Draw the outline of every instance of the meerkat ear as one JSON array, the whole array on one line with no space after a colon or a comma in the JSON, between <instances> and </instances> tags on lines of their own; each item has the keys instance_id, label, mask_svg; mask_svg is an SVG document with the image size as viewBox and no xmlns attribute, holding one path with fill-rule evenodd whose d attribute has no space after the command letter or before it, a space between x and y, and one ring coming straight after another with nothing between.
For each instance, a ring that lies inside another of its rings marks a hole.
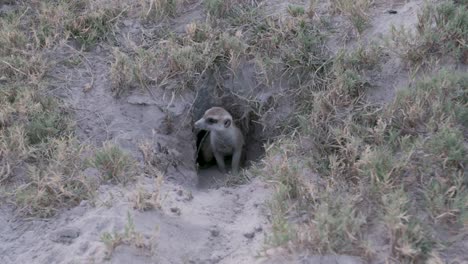
<instances>
[{"instance_id":1,"label":"meerkat ear","mask_svg":"<svg viewBox=\"0 0 468 264\"><path fill-rule=\"evenodd\" d=\"M227 128L231 125L231 120L230 119L226 119L224 122L224 127Z\"/></svg>"}]
</instances>

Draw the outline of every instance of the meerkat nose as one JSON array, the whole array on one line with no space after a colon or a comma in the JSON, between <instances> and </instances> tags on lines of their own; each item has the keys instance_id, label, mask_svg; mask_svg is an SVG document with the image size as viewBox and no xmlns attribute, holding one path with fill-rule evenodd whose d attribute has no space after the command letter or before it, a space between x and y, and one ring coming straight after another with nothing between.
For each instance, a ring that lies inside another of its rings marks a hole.
<instances>
[{"instance_id":1,"label":"meerkat nose","mask_svg":"<svg viewBox=\"0 0 468 264\"><path fill-rule=\"evenodd\" d=\"M199 121L196 121L194 125L195 125L196 128L201 128L202 120L197 120Z\"/></svg>"}]
</instances>

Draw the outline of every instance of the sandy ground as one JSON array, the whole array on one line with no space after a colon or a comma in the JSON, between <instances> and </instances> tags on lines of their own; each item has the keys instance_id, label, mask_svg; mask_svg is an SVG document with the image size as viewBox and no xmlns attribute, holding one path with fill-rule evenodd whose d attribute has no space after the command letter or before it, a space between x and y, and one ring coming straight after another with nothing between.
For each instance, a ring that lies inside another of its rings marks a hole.
<instances>
[{"instance_id":1,"label":"sandy ground","mask_svg":"<svg viewBox=\"0 0 468 264\"><path fill-rule=\"evenodd\" d=\"M283 259L277 256L270 260L260 257L270 228L266 204L273 191L260 179L235 187L222 187L223 179L215 169L203 172L198 179L194 162L195 146L189 107L194 99L194 94L187 94L172 100L171 94L161 90L154 90L155 99L142 90L134 91L130 96L115 100L110 91L109 68L108 63L111 59L109 51L98 48L86 54L94 76L90 76L86 68L72 69L58 65L51 72L54 94L63 98L75 112L78 128L77 133L81 140L98 146L107 140L112 140L141 161L142 157L138 149L140 143L149 140L151 144L167 149L171 160L176 160L177 166L169 166L161 191L162 196L161 209L142 212L133 209L132 197L135 192L135 186L101 185L94 207L88 200L73 209L60 212L57 216L47 219L24 219L14 216L12 209L3 205L0 210L0 263L191 263L195 264L210 263L240 264L259 263L363 263L359 259L348 257L316 257ZM378 1L372 9L371 26L363 33L362 40L367 41L381 38L389 33L391 24L409 26L416 24L416 13L424 1ZM408 84L409 74L394 54L389 54L380 71L369 73L369 80L376 86L370 96L373 101L384 102L393 97L395 90ZM123 243L110 252L101 241L102 232L123 232L128 221L128 215L132 218L136 233L140 234L139 243ZM195 2L181 18L174 21L174 28L182 33L185 24L202 17L201 4ZM329 48L333 51L345 44L352 49L357 41L331 37ZM139 186L149 190L157 188L153 178L140 176L137 180ZM266 7L283 13L287 6L284 1L271 1ZM75 52L70 48L65 47L60 50L53 51L54 56L66 57ZM127 30L138 31L140 26L132 21L127 21ZM347 28L338 20L336 25L338 37ZM172 128L164 121L168 114L178 127ZM94 78L94 86L88 93L82 90ZM398 14L392 15L385 12L390 9L396 10Z\"/></svg>"},{"instance_id":2,"label":"sandy ground","mask_svg":"<svg viewBox=\"0 0 468 264\"><path fill-rule=\"evenodd\" d=\"M127 223L127 214L130 214L137 232L143 234L142 240L146 245L142 248L137 248L133 245L119 245L107 261L111 263L254 263L256 254L261 250L268 227L265 216L263 202L268 198L269 190L263 182L255 181L250 184L236 188L226 188L202 190L189 192L177 185L168 183L163 186L163 205L161 210L142 212L134 211L128 195L133 191L104 185L100 189L102 204L95 208L85 203L52 219L9 222L2 217L2 242L0 254L3 263L100 263L109 258L109 252L99 238L104 231L122 231ZM152 179L141 179L140 184L151 186Z\"/></svg>"}]
</instances>

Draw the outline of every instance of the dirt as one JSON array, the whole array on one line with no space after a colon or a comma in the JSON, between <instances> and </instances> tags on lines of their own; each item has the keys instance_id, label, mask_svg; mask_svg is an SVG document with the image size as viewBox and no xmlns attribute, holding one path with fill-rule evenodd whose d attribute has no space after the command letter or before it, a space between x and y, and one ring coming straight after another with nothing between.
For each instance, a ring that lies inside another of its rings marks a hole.
<instances>
[{"instance_id":1,"label":"dirt","mask_svg":"<svg viewBox=\"0 0 468 264\"><path fill-rule=\"evenodd\" d=\"M282 259L274 252L270 251L271 259L264 257L265 241L271 231L266 205L272 193L271 188L259 178L233 187L226 187L227 176L223 176L213 167L198 174L195 165L195 136L192 126L193 121L210 105L229 103L234 107L236 101L232 98L216 101L190 93L174 96L170 90L152 87L151 93L141 88L133 90L129 95L117 99L112 95L109 68L112 58L110 49L101 46L90 52L81 54L68 45L49 53L58 61L64 61L73 55L84 59L79 67L69 67L62 63L57 64L50 73L53 94L62 98L74 110L78 136L83 142L98 146L107 141L115 142L142 163L143 158L138 146L143 142L165 149L173 162L165 172L165 180L161 188L162 197L161 209L142 212L133 209L132 197L137 186L103 185L98 190L99 195L94 205L89 201L84 201L77 207L64 211L49 219L24 219L15 216L11 208L2 206L0 212L0 263L192 263L196 264L207 263L241 264L260 263L363 263L361 259L345 256L313 256ZM378 1L372 9L371 24L361 38L368 41L388 35L391 24L409 26L416 24L416 13L424 1ZM375 87L369 98L376 102L386 102L393 97L395 90L408 84L410 77L399 59L393 54L389 54L379 71L369 75ZM224 80L224 86L228 89L237 89L242 95L255 96L258 100L267 102L273 91L253 91L258 88L252 65L246 62L237 77L227 76ZM128 215L132 218L136 233L142 234L140 243L122 243L111 252L101 240L103 232L123 232L128 220ZM183 33L185 25L195 20L204 20L201 1L192 1L180 17L173 19L172 26L177 33ZM270 136L259 126L252 126L248 134L252 136L248 158L252 163L262 157L262 142ZM281 120L281 114L287 115L291 108L285 102L279 101L276 106L282 111L265 115L266 121ZM135 34L146 29L136 21L123 21L122 31ZM268 10L276 10L275 14L286 13L287 1L272 1L264 4ZM150 190L157 188L153 178L142 175L137 178L138 186ZM339 37L331 39L329 48L333 51L344 45L352 47L356 40L346 41ZM245 120L244 112L240 111L235 114L239 123ZM208 80L202 86L212 90L212 80ZM385 12L390 9L398 12L394 16ZM192 104L199 107L192 110ZM91 89L85 89L91 83ZM297 4L301 1L290 2Z\"/></svg>"},{"instance_id":2,"label":"dirt","mask_svg":"<svg viewBox=\"0 0 468 264\"><path fill-rule=\"evenodd\" d=\"M131 215L137 232L143 234L145 248L137 248L132 245L119 245L111 256L109 262L116 263L253 263L255 256L262 248L268 226L264 211L264 202L268 197L270 191L264 183L256 180L249 184L235 188L224 188L203 190L185 189L176 184L168 183L163 185L162 192L164 196L162 208L156 211L140 212L133 210L130 201L132 188L117 188L113 186L101 186L98 205L94 207L86 202L52 219L9 222L2 217L2 243L0 251L3 263L76 263L102 263L109 255L107 248L100 240L103 231L122 231L127 223L127 213ZM152 186L153 179L146 178L139 181L142 186ZM250 238L244 235L253 232Z\"/></svg>"}]
</instances>

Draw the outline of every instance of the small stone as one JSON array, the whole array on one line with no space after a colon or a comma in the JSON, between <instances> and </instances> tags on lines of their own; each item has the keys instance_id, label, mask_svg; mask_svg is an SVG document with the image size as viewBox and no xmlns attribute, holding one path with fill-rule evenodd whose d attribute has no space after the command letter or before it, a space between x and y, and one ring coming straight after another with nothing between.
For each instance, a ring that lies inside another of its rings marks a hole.
<instances>
[{"instance_id":1,"label":"small stone","mask_svg":"<svg viewBox=\"0 0 468 264\"><path fill-rule=\"evenodd\" d=\"M254 238L255 234L255 232L247 232L249 233L244 233L244 237L249 238L247 239L251 239Z\"/></svg>"},{"instance_id":2,"label":"small stone","mask_svg":"<svg viewBox=\"0 0 468 264\"><path fill-rule=\"evenodd\" d=\"M57 243L68 244L72 243L74 239L76 239L80 234L80 229L73 227L68 227L70 228L65 228L57 231L51 234L50 236L50 240Z\"/></svg>"},{"instance_id":3,"label":"small stone","mask_svg":"<svg viewBox=\"0 0 468 264\"><path fill-rule=\"evenodd\" d=\"M181 211L180 208L176 207L172 207L171 209L170 207L170 211L175 214L177 215L181 215Z\"/></svg>"},{"instance_id":4,"label":"small stone","mask_svg":"<svg viewBox=\"0 0 468 264\"><path fill-rule=\"evenodd\" d=\"M214 263L213 264L217 263L222 260L223 255L222 257L222 252L216 251L214 252L213 252L210 258L210 263Z\"/></svg>"},{"instance_id":5,"label":"small stone","mask_svg":"<svg viewBox=\"0 0 468 264\"><path fill-rule=\"evenodd\" d=\"M258 226L257 226L254 228L255 232L262 232L263 230L262 226L260 225Z\"/></svg>"},{"instance_id":6,"label":"small stone","mask_svg":"<svg viewBox=\"0 0 468 264\"><path fill-rule=\"evenodd\" d=\"M218 228L217 230L217 227L212 227L214 228L210 229L210 232L211 236L215 237L219 236L220 232Z\"/></svg>"}]
</instances>

